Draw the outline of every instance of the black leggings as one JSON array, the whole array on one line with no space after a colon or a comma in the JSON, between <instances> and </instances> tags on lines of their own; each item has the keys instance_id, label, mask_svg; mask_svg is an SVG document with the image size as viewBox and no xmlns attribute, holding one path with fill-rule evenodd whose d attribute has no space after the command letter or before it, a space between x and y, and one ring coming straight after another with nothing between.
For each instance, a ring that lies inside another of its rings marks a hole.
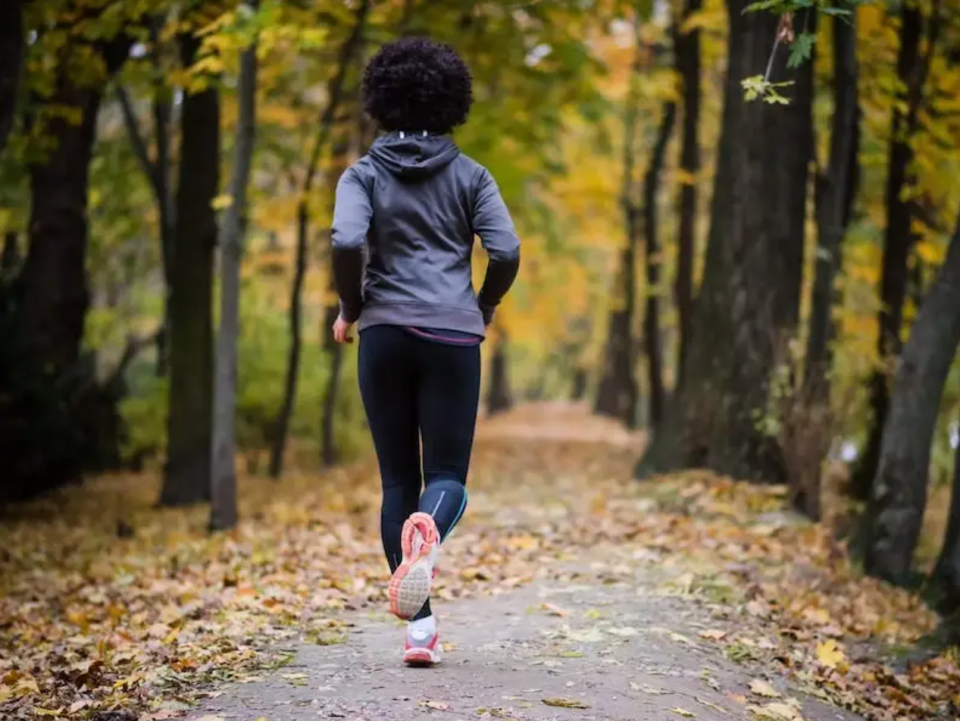
<instances>
[{"instance_id":1,"label":"black leggings","mask_svg":"<svg viewBox=\"0 0 960 721\"><path fill-rule=\"evenodd\" d=\"M396 570L402 556L400 540L403 522L418 509L433 516L442 540L446 538L463 513L467 500L465 486L474 436L480 389L480 346L457 346L434 342L417 336L401 327L384 325L367 328L360 335L359 360L359 385L378 459L383 487L381 526L383 546L391 572ZM428 601L415 619L431 615Z\"/></svg>"}]
</instances>

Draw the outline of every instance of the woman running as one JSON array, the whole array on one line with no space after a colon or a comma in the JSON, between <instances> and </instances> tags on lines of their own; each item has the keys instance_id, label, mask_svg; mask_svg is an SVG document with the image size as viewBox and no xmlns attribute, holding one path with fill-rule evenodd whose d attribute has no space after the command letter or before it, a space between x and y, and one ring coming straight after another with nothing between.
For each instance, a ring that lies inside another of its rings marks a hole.
<instances>
[{"instance_id":1,"label":"woman running","mask_svg":"<svg viewBox=\"0 0 960 721\"><path fill-rule=\"evenodd\" d=\"M360 335L359 385L378 459L383 489L381 528L383 547L393 575L389 587L390 611L409 622L403 661L411 665L433 665L440 661L437 628L428 600L440 545L460 519L467 504L466 481L478 409L481 364L479 346L496 308L519 272L519 239L495 181L485 168L461 153L448 134L466 120L472 102L471 73L451 47L426 39L403 39L383 47L370 61L363 78L364 108L384 132L367 154L345 172L338 183L332 234L334 276L342 310L332 330L337 343L352 342L349 329L357 322ZM490 257L485 279L478 294L472 286L471 260L475 234Z\"/></svg>"}]
</instances>

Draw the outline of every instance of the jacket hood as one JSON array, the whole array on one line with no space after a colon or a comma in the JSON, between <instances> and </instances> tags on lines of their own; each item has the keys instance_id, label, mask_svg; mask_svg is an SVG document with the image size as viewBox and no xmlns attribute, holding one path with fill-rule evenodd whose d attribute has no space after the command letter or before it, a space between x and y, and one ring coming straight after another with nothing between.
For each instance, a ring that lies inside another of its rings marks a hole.
<instances>
[{"instance_id":1,"label":"jacket hood","mask_svg":"<svg viewBox=\"0 0 960 721\"><path fill-rule=\"evenodd\" d=\"M406 180L422 179L431 176L445 167L459 155L460 151L450 137L433 135L407 134L402 138L398 132L377 139L369 151L370 157L379 165L398 178Z\"/></svg>"}]
</instances>

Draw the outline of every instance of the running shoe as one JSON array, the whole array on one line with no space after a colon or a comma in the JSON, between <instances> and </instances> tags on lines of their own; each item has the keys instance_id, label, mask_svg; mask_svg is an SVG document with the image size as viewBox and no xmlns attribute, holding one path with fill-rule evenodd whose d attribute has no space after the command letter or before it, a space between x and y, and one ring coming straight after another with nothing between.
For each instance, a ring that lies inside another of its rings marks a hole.
<instances>
[{"instance_id":1,"label":"running shoe","mask_svg":"<svg viewBox=\"0 0 960 721\"><path fill-rule=\"evenodd\" d=\"M399 618L409 620L419 612L430 596L430 590L439 551L439 535L434 520L429 514L418 512L411 515L404 524L401 537L403 560L393 575L389 587L390 611Z\"/></svg>"},{"instance_id":2,"label":"running shoe","mask_svg":"<svg viewBox=\"0 0 960 721\"><path fill-rule=\"evenodd\" d=\"M408 629L405 650L403 658L405 664L409 666L424 667L433 666L441 662L440 646L438 642L439 634L435 632L431 634L426 631L417 629Z\"/></svg>"}]
</instances>

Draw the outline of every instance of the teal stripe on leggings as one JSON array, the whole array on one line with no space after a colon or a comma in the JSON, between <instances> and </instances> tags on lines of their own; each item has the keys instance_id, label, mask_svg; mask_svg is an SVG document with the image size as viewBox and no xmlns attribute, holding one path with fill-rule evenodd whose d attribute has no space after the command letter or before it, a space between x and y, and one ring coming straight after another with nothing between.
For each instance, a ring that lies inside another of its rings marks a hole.
<instances>
[{"instance_id":1,"label":"teal stripe on leggings","mask_svg":"<svg viewBox=\"0 0 960 721\"><path fill-rule=\"evenodd\" d=\"M464 489L464 495L459 509L454 521L453 522L447 532L441 540L442 542L448 538L464 513L465 507L467 503L467 492L465 487Z\"/></svg>"}]
</instances>

